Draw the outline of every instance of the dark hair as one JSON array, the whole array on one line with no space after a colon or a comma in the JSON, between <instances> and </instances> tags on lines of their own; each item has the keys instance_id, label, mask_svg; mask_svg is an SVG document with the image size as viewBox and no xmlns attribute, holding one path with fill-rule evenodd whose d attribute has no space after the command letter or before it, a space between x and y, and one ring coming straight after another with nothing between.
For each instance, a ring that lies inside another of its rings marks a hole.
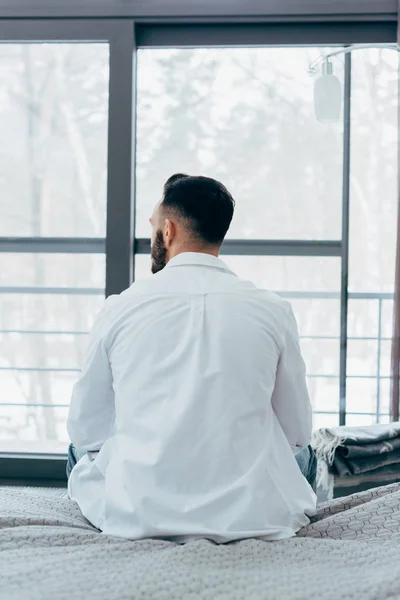
<instances>
[{"instance_id":1,"label":"dark hair","mask_svg":"<svg viewBox=\"0 0 400 600\"><path fill-rule=\"evenodd\" d=\"M168 179L164 187L162 209L171 210L188 221L192 234L208 244L218 244L222 243L231 223L234 211L235 201L223 184L214 179L202 176L191 176L183 174L175 174Z\"/></svg>"}]
</instances>

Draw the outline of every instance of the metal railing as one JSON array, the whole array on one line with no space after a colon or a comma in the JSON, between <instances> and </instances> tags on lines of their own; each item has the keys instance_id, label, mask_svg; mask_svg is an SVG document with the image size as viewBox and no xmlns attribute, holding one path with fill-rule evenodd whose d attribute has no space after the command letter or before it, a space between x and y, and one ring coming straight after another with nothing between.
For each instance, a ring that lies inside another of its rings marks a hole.
<instances>
[{"instance_id":1,"label":"metal railing","mask_svg":"<svg viewBox=\"0 0 400 600\"><path fill-rule=\"evenodd\" d=\"M389 375L382 374L381 362L382 350L382 343L390 341L390 337L383 335L383 303L393 299L393 294L369 292L357 293L349 292L349 300L366 301L377 301L377 335L354 335L348 336L348 340L377 341L377 371L375 375L355 374L347 375L347 379L363 379L376 380L376 409L374 413L368 412L348 412L349 415L374 415L377 422L382 415L381 408L381 382L390 379ZM0 294L52 294L75 295L104 296L104 289L96 288L48 287L26 286L0 286ZM340 292L278 291L277 293L282 297L289 300L307 299L312 300L318 299L325 300L340 300ZM9 328L11 329L0 329L0 334L13 334L28 335L37 334L54 336L59 335L83 336L87 335L88 331L65 330L27 329ZM29 367L15 364L11 366L0 365L0 371L33 372L78 373L80 367ZM41 404L4 401L0 401L0 407L10 406L67 408L68 404ZM300 335L300 339L320 341L329 340L340 340L340 335L304 335ZM339 374L310 373L306 374L309 380L314 378L327 379L339 379ZM338 415L339 411L321 410L316 410L314 414Z\"/></svg>"}]
</instances>

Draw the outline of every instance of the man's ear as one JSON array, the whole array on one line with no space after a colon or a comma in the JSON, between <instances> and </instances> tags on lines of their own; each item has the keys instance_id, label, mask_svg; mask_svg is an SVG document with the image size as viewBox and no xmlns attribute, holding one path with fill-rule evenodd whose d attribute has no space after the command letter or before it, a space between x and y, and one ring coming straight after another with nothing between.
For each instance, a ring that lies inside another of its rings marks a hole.
<instances>
[{"instance_id":1,"label":"man's ear","mask_svg":"<svg viewBox=\"0 0 400 600\"><path fill-rule=\"evenodd\" d=\"M168 218L165 220L164 233L164 242L167 248L168 247L172 244L172 243L176 236L176 227L175 223Z\"/></svg>"}]
</instances>

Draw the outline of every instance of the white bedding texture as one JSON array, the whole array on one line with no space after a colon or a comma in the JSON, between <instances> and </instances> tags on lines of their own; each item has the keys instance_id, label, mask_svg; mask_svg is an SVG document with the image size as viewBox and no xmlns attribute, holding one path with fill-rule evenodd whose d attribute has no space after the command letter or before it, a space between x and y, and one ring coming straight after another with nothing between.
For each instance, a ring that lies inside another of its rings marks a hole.
<instances>
[{"instance_id":1,"label":"white bedding texture","mask_svg":"<svg viewBox=\"0 0 400 600\"><path fill-rule=\"evenodd\" d=\"M150 600L177 599L260 600L265 599L288 600L334 600L338 598L372 600L399 598L400 564L400 484L396 483L334 501L320 506L317 516L292 539L279 542L252 539L220 546L205 540L180 545L160 540L134 542L102 535L86 521L75 504L66 498L14 488L0 488L0 600Z\"/></svg>"}]
</instances>

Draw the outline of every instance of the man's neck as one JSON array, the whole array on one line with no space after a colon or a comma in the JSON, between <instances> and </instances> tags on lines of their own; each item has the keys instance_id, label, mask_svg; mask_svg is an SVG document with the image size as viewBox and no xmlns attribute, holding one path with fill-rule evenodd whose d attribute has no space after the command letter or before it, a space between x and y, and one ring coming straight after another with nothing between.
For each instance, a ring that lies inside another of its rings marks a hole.
<instances>
[{"instance_id":1,"label":"man's neck","mask_svg":"<svg viewBox=\"0 0 400 600\"><path fill-rule=\"evenodd\" d=\"M202 247L196 246L185 246L173 251L169 256L169 260L170 260L181 254L188 253L207 254L215 257L219 257L220 248L213 246Z\"/></svg>"}]
</instances>

